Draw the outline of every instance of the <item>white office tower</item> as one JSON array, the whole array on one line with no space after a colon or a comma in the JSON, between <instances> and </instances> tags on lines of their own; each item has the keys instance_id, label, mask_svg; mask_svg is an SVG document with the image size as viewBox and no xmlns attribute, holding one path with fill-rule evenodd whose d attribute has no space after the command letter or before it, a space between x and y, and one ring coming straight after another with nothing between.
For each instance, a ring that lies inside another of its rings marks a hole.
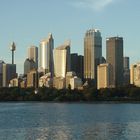
<instances>
[{"instance_id":1,"label":"white office tower","mask_svg":"<svg viewBox=\"0 0 140 140\"><path fill-rule=\"evenodd\" d=\"M46 73L50 72L52 75L53 77L54 69L53 54L54 44L54 40L52 34L50 33L47 39L42 40L40 44L40 48L39 61L39 65L40 69L43 69L44 73Z\"/></svg>"},{"instance_id":2,"label":"white office tower","mask_svg":"<svg viewBox=\"0 0 140 140\"><path fill-rule=\"evenodd\" d=\"M130 71L130 83L136 86L140 87L140 63L138 63L133 65L132 64Z\"/></svg>"},{"instance_id":3,"label":"white office tower","mask_svg":"<svg viewBox=\"0 0 140 140\"><path fill-rule=\"evenodd\" d=\"M57 48L55 48L53 54L54 52L54 73L55 77L65 77L67 72L71 71L70 70L70 43L69 41L65 43Z\"/></svg>"},{"instance_id":4,"label":"white office tower","mask_svg":"<svg viewBox=\"0 0 140 140\"><path fill-rule=\"evenodd\" d=\"M111 73L111 65L107 63L104 64L102 64L98 65L97 70L97 88L99 89L104 88L108 88L112 87L110 79L112 71Z\"/></svg>"}]
</instances>

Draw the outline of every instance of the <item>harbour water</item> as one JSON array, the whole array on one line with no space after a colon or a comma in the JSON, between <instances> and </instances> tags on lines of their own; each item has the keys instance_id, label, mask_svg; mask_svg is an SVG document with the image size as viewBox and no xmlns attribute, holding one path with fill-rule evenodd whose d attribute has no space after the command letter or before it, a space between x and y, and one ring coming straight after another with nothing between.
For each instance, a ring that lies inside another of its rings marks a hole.
<instances>
[{"instance_id":1,"label":"harbour water","mask_svg":"<svg viewBox=\"0 0 140 140\"><path fill-rule=\"evenodd\" d=\"M0 103L0 140L134 140L140 140L140 104L120 103L93 103L89 104L85 103L50 103L28 102L23 103Z\"/></svg>"}]
</instances>

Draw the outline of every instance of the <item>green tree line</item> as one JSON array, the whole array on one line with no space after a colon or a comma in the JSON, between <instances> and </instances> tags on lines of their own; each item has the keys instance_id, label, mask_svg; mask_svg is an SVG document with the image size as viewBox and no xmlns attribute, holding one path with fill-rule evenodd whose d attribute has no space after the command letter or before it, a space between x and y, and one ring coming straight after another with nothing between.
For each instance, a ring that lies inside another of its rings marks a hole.
<instances>
[{"instance_id":1,"label":"green tree line","mask_svg":"<svg viewBox=\"0 0 140 140\"><path fill-rule=\"evenodd\" d=\"M95 88L91 86L92 87L86 87L82 90L76 90L78 89L71 90L70 86L68 89L60 89L60 90L53 88L41 87L43 88L38 88L36 92L34 88L20 88L16 87L8 88L0 88L0 101L57 101L63 102L68 101L68 102L87 101L140 101L140 88L130 85L130 86L114 88L107 88L98 90Z\"/></svg>"}]
</instances>

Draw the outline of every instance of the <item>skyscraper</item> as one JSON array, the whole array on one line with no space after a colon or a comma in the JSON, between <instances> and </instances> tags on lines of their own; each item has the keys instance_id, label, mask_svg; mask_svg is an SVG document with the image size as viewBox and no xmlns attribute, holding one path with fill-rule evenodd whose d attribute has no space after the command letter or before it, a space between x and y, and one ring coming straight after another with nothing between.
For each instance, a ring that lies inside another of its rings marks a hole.
<instances>
[{"instance_id":1,"label":"skyscraper","mask_svg":"<svg viewBox=\"0 0 140 140\"><path fill-rule=\"evenodd\" d=\"M78 62L79 68L77 74L77 76L81 78L83 81L84 69L84 56L82 55L78 55Z\"/></svg>"},{"instance_id":2,"label":"skyscraper","mask_svg":"<svg viewBox=\"0 0 140 140\"><path fill-rule=\"evenodd\" d=\"M133 65L132 64L130 71L130 83L138 87L140 87L140 63L138 63Z\"/></svg>"},{"instance_id":3,"label":"skyscraper","mask_svg":"<svg viewBox=\"0 0 140 140\"><path fill-rule=\"evenodd\" d=\"M130 69L129 62L129 57L124 57L123 59L124 69Z\"/></svg>"},{"instance_id":4,"label":"skyscraper","mask_svg":"<svg viewBox=\"0 0 140 140\"><path fill-rule=\"evenodd\" d=\"M31 61L31 58L36 64L36 68L38 68L38 47L34 46L32 46L28 48L28 57Z\"/></svg>"},{"instance_id":5,"label":"skyscraper","mask_svg":"<svg viewBox=\"0 0 140 140\"><path fill-rule=\"evenodd\" d=\"M35 70L31 70L27 75L27 87L32 87L37 88L38 86L38 72Z\"/></svg>"},{"instance_id":6,"label":"skyscraper","mask_svg":"<svg viewBox=\"0 0 140 140\"><path fill-rule=\"evenodd\" d=\"M67 72L71 71L70 70L70 42L67 42L57 48L54 49L54 73L55 77L65 77Z\"/></svg>"},{"instance_id":7,"label":"skyscraper","mask_svg":"<svg viewBox=\"0 0 140 140\"><path fill-rule=\"evenodd\" d=\"M7 64L3 63L3 67L2 72L3 76L2 79L3 79L2 83L3 81L2 86L4 87L8 87L11 79L15 78L16 76L17 78L16 69L16 64Z\"/></svg>"},{"instance_id":8,"label":"skyscraper","mask_svg":"<svg viewBox=\"0 0 140 140\"><path fill-rule=\"evenodd\" d=\"M4 61L0 60L0 87L2 87L3 83L3 67Z\"/></svg>"},{"instance_id":9,"label":"skyscraper","mask_svg":"<svg viewBox=\"0 0 140 140\"><path fill-rule=\"evenodd\" d=\"M52 76L54 72L54 67L53 56L54 42L54 40L52 35L51 32L46 40L45 38L42 42L41 40L40 46L40 50L39 63L40 68L41 68L46 72L44 73L51 72Z\"/></svg>"},{"instance_id":10,"label":"skyscraper","mask_svg":"<svg viewBox=\"0 0 140 140\"><path fill-rule=\"evenodd\" d=\"M79 78L83 79L83 61L84 57L81 55L76 54L78 53L72 53L71 56L71 71L74 71L78 77L81 77Z\"/></svg>"},{"instance_id":11,"label":"skyscraper","mask_svg":"<svg viewBox=\"0 0 140 140\"><path fill-rule=\"evenodd\" d=\"M121 86L123 85L123 38L121 37L110 37L112 38L107 38L106 43L107 50L106 55L107 63L111 64L111 81L112 87Z\"/></svg>"},{"instance_id":12,"label":"skyscraper","mask_svg":"<svg viewBox=\"0 0 140 140\"><path fill-rule=\"evenodd\" d=\"M98 89L103 88L110 88L111 87L110 82L110 67L111 69L110 64L106 63L105 63L103 64L98 65L97 70L97 87Z\"/></svg>"},{"instance_id":13,"label":"skyscraper","mask_svg":"<svg viewBox=\"0 0 140 140\"><path fill-rule=\"evenodd\" d=\"M84 42L84 78L87 79L91 79L96 81L97 79L97 65L99 65L100 61L101 56L102 58L102 39L100 31L96 29L90 29L92 30L88 30L85 35Z\"/></svg>"},{"instance_id":14,"label":"skyscraper","mask_svg":"<svg viewBox=\"0 0 140 140\"><path fill-rule=\"evenodd\" d=\"M124 69L123 73L124 77L124 85L129 85L130 83L130 70L129 61L129 57L124 57L123 60Z\"/></svg>"},{"instance_id":15,"label":"skyscraper","mask_svg":"<svg viewBox=\"0 0 140 140\"><path fill-rule=\"evenodd\" d=\"M31 59L27 58L24 63L24 74L26 74L30 72L32 70L38 70L36 68L36 64L33 59Z\"/></svg>"},{"instance_id":16,"label":"skyscraper","mask_svg":"<svg viewBox=\"0 0 140 140\"><path fill-rule=\"evenodd\" d=\"M79 67L78 64L78 54L76 53L72 53L71 56L71 71L74 71L77 75L77 71Z\"/></svg>"}]
</instances>

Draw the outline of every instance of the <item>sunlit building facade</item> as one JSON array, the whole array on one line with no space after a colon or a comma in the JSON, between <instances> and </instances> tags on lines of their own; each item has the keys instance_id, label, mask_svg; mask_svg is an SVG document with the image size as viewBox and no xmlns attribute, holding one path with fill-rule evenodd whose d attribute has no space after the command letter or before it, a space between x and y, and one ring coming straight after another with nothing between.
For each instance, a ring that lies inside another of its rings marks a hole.
<instances>
[{"instance_id":1,"label":"sunlit building facade","mask_svg":"<svg viewBox=\"0 0 140 140\"><path fill-rule=\"evenodd\" d=\"M67 72L71 71L70 70L70 42L67 42L57 48L55 48L53 54L54 52L54 76L57 77L65 77Z\"/></svg>"},{"instance_id":2,"label":"sunlit building facade","mask_svg":"<svg viewBox=\"0 0 140 140\"><path fill-rule=\"evenodd\" d=\"M130 72L130 83L133 85L140 87L140 63L136 63L138 64L131 65Z\"/></svg>"},{"instance_id":3,"label":"sunlit building facade","mask_svg":"<svg viewBox=\"0 0 140 140\"><path fill-rule=\"evenodd\" d=\"M54 67L53 54L54 44L54 40L52 34L50 33L47 39L42 40L40 44L40 48L39 59L39 67L43 69L45 73L46 73L50 72L53 76L54 71Z\"/></svg>"},{"instance_id":4,"label":"sunlit building facade","mask_svg":"<svg viewBox=\"0 0 140 140\"><path fill-rule=\"evenodd\" d=\"M100 61L101 56L102 58L102 39L100 31L96 29L90 29L92 30L88 30L85 35L84 42L84 78L87 79L91 79L96 81L97 79L97 65L99 65Z\"/></svg>"},{"instance_id":5,"label":"sunlit building facade","mask_svg":"<svg viewBox=\"0 0 140 140\"><path fill-rule=\"evenodd\" d=\"M32 70L28 73L27 74L27 87L30 88L31 87L38 88L38 72L36 70Z\"/></svg>"},{"instance_id":6,"label":"sunlit building facade","mask_svg":"<svg viewBox=\"0 0 140 140\"><path fill-rule=\"evenodd\" d=\"M53 87L53 79L51 77L51 73L48 73L44 75L39 78L39 87Z\"/></svg>"},{"instance_id":7,"label":"sunlit building facade","mask_svg":"<svg viewBox=\"0 0 140 140\"><path fill-rule=\"evenodd\" d=\"M104 88L108 88L112 87L111 84L110 80L111 76L111 65L107 63L103 64L98 65L97 70L97 88L99 89Z\"/></svg>"},{"instance_id":8,"label":"sunlit building facade","mask_svg":"<svg viewBox=\"0 0 140 140\"><path fill-rule=\"evenodd\" d=\"M75 76L71 78L70 81L70 85L72 90L76 89L80 89L82 87L82 83L83 84L81 79L76 76Z\"/></svg>"}]
</instances>

